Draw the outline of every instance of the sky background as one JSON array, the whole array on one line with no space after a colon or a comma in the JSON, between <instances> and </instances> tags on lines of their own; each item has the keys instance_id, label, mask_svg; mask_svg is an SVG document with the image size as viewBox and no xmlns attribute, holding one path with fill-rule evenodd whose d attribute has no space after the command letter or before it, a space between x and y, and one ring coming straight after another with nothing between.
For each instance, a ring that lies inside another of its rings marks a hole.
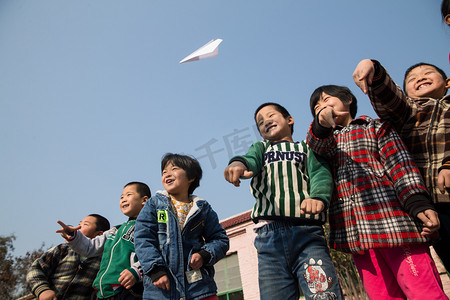
<instances>
[{"instance_id":1,"label":"sky background","mask_svg":"<svg viewBox=\"0 0 450 300\"><path fill-rule=\"evenodd\" d=\"M41 247L43 241L48 248L64 241L55 231L59 228L57 220L75 225L89 213L99 213L108 218L112 225L120 224L128 219L119 210L119 199L124 185L131 181L143 181L149 185L153 193L161 189L160 159L167 152L190 154L199 159L205 174L195 194L209 201L222 220L252 208L254 201L249 191L249 180L237 188L223 180L223 170L232 155L245 153L251 143L260 138L254 129L253 112L262 102L275 101L289 109L295 121L294 140L303 140L312 118L309 107L309 98L314 89L323 84L335 84L349 86L359 100L358 115L375 116L367 98L353 82L352 74L358 62L365 58L375 58L383 64L397 83L401 85L406 68L420 61L436 64L449 74L450 28L442 23L440 15L440 0L348 0L344 1L328 0L307 1L301 0L204 0L180 1L132 0L128 1L106 0L63 1L59 0L0 0L0 189L1 193L0 235L16 235L15 255ZM217 57L181 64L180 60L207 42L217 38L223 39Z\"/></svg>"}]
</instances>

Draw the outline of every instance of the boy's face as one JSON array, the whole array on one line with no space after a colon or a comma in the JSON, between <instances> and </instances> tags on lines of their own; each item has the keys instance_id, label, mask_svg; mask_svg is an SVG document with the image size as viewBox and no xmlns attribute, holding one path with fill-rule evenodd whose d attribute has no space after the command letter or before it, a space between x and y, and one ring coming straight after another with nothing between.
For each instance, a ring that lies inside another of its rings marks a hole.
<instances>
[{"instance_id":1,"label":"boy's face","mask_svg":"<svg viewBox=\"0 0 450 300\"><path fill-rule=\"evenodd\" d=\"M294 120L291 116L285 117L278 111L277 111L275 106L271 105L267 105L259 110L256 116L256 122L260 133L263 138L272 142L277 142L283 140L293 142L291 130L291 126L294 124Z\"/></svg>"},{"instance_id":2,"label":"boy's face","mask_svg":"<svg viewBox=\"0 0 450 300\"><path fill-rule=\"evenodd\" d=\"M135 218L139 215L140 211L149 197L145 196L141 197L141 195L137 192L137 188L135 184L131 184L133 185L126 186L123 190L120 200L120 208L123 214L131 218Z\"/></svg>"},{"instance_id":3,"label":"boy's face","mask_svg":"<svg viewBox=\"0 0 450 300\"><path fill-rule=\"evenodd\" d=\"M169 195L173 196L177 199L176 195L187 195L190 185L195 179L188 179L187 175L184 169L183 169L173 164L169 161L162 172L162 182L163 186Z\"/></svg>"},{"instance_id":4,"label":"boy's face","mask_svg":"<svg viewBox=\"0 0 450 300\"><path fill-rule=\"evenodd\" d=\"M96 225L97 220L95 217L91 216L87 216L81 221L80 221L79 225L81 226L80 231L87 237L92 239L98 235L102 234L103 232L97 230L97 223Z\"/></svg>"},{"instance_id":5,"label":"boy's face","mask_svg":"<svg viewBox=\"0 0 450 300\"><path fill-rule=\"evenodd\" d=\"M414 98L432 98L439 99L443 97L446 93L446 89L450 87L450 78L444 79L440 73L432 66L423 65L412 69L405 79L405 92L409 97Z\"/></svg>"},{"instance_id":6,"label":"boy's face","mask_svg":"<svg viewBox=\"0 0 450 300\"><path fill-rule=\"evenodd\" d=\"M316 104L314 108L315 115L324 108L327 107L331 107L335 110L333 111L342 112L348 112L348 115L344 116L339 116L335 117L335 121L336 125L347 126L350 122L352 119L350 115L350 103L347 104L345 103L337 97L331 96L323 92L320 99Z\"/></svg>"}]
</instances>

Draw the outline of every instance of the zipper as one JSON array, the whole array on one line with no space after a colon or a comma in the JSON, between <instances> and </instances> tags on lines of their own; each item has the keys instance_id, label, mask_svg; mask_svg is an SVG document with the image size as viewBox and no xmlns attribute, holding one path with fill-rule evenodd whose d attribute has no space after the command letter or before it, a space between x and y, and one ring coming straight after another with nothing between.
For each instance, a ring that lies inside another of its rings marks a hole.
<instances>
[{"instance_id":1,"label":"zipper","mask_svg":"<svg viewBox=\"0 0 450 300\"><path fill-rule=\"evenodd\" d=\"M434 189L435 189L432 176L432 171L431 164L432 154L430 150L428 149L431 144L431 138L432 134L431 133L432 129L432 125L433 125L436 118L436 117L440 102L440 99L437 99L435 107L433 111L430 123L429 129L427 133L426 139L427 143L426 146L428 154L428 163L429 161L428 168L428 180L431 187L431 189L430 193L433 199L436 201L436 199L434 199Z\"/></svg>"},{"instance_id":2,"label":"zipper","mask_svg":"<svg viewBox=\"0 0 450 300\"><path fill-rule=\"evenodd\" d=\"M120 237L119 239L113 246L111 250L110 256L107 268L106 267L105 271L101 277L99 281L100 292L103 298L104 295L103 292L103 286L102 281L104 277L108 271L110 266L111 266L112 259L114 251L115 248L120 241ZM116 235L119 235L119 230L117 230ZM128 221L127 223L124 227L126 228L128 225ZM120 233L124 231L122 230L121 230ZM106 244L106 241L105 242Z\"/></svg>"}]
</instances>

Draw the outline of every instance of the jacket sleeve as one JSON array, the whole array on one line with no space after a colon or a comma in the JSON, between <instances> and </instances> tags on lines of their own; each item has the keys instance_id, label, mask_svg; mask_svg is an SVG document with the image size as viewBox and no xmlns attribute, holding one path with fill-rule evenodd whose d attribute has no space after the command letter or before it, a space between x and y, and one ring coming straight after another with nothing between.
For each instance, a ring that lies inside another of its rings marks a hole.
<instances>
[{"instance_id":1,"label":"jacket sleeve","mask_svg":"<svg viewBox=\"0 0 450 300\"><path fill-rule=\"evenodd\" d=\"M404 123L405 125L410 118L415 118L417 111L417 106L395 83L381 64L377 60L372 60L375 68L375 74L371 85L369 85L368 94L371 103L376 113L382 120L387 121L392 124L397 131L400 131Z\"/></svg>"},{"instance_id":2,"label":"jacket sleeve","mask_svg":"<svg viewBox=\"0 0 450 300\"><path fill-rule=\"evenodd\" d=\"M425 187L422 177L405 145L395 130L387 123L380 123L377 125L378 147L380 151L380 160L386 172L394 184L399 200L404 208L409 198L416 195L421 195L427 199L429 199L429 195ZM434 208L433 207L430 201L430 208Z\"/></svg>"},{"instance_id":3,"label":"jacket sleeve","mask_svg":"<svg viewBox=\"0 0 450 300\"><path fill-rule=\"evenodd\" d=\"M233 162L234 161L239 161L243 162L246 166L248 170L253 172L254 176L260 172L262 168L264 161L264 156L263 158L264 150L264 146L263 142L259 141L257 141L251 145L247 153L244 155L235 156L231 158L229 163Z\"/></svg>"},{"instance_id":4,"label":"jacket sleeve","mask_svg":"<svg viewBox=\"0 0 450 300\"><path fill-rule=\"evenodd\" d=\"M309 131L308 129L307 137L306 141L311 150L323 157L329 160L333 158L336 152L337 143L332 133L332 128L326 128L320 125L318 121L318 114L317 114L310 126Z\"/></svg>"},{"instance_id":5,"label":"jacket sleeve","mask_svg":"<svg viewBox=\"0 0 450 300\"><path fill-rule=\"evenodd\" d=\"M136 282L142 282L143 279L143 275L141 265L139 261L135 252L132 252L130 255L130 260L131 264L130 268L127 269L132 273L136 280Z\"/></svg>"},{"instance_id":6,"label":"jacket sleeve","mask_svg":"<svg viewBox=\"0 0 450 300\"><path fill-rule=\"evenodd\" d=\"M26 276L26 280L30 287L33 294L37 297L39 297L39 294L46 290L50 290L50 280L51 276L55 271L60 262L67 254L68 246L65 247L61 244L48 250L40 257L34 261L28 270Z\"/></svg>"},{"instance_id":7,"label":"jacket sleeve","mask_svg":"<svg viewBox=\"0 0 450 300\"><path fill-rule=\"evenodd\" d=\"M315 199L320 200L325 203L325 207L328 207L330 202L334 186L332 175L328 164L325 159L315 153L309 149L307 162L308 168L308 173L310 184L310 189L309 193L311 198Z\"/></svg>"},{"instance_id":8,"label":"jacket sleeve","mask_svg":"<svg viewBox=\"0 0 450 300\"><path fill-rule=\"evenodd\" d=\"M150 275L151 271L165 269L166 265L159 248L157 214L153 196L146 203L142 209L136 221L135 234L135 250L144 274Z\"/></svg>"},{"instance_id":9,"label":"jacket sleeve","mask_svg":"<svg viewBox=\"0 0 450 300\"><path fill-rule=\"evenodd\" d=\"M102 255L107 236L110 234L111 229L106 231L101 235L95 237L95 238L91 239L83 235L79 230L75 232L74 236L69 240L67 240L69 246L76 252L80 255L86 257L93 257Z\"/></svg>"},{"instance_id":10,"label":"jacket sleeve","mask_svg":"<svg viewBox=\"0 0 450 300\"><path fill-rule=\"evenodd\" d=\"M208 208L205 214L206 218L205 220L204 235L205 243L201 249L209 253L210 257L209 261L203 263L206 265L213 265L217 262L224 257L229 249L229 239L227 235L225 230L219 222L217 214L208 203Z\"/></svg>"}]
</instances>

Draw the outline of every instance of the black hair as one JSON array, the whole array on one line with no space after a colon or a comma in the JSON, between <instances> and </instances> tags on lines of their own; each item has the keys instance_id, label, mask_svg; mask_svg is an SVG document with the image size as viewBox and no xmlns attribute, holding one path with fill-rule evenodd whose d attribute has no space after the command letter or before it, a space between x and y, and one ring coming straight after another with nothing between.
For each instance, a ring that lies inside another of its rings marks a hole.
<instances>
[{"instance_id":1,"label":"black hair","mask_svg":"<svg viewBox=\"0 0 450 300\"><path fill-rule=\"evenodd\" d=\"M418 67L423 66L430 66L436 69L441 76L442 76L444 81L447 79L447 76L443 70L436 66L432 64L423 62L419 62L419 63L413 65L408 68L405 72L403 83L403 90L406 94L406 78L412 70ZM445 91L445 95L447 92L447 88Z\"/></svg>"},{"instance_id":2,"label":"black hair","mask_svg":"<svg viewBox=\"0 0 450 300\"><path fill-rule=\"evenodd\" d=\"M267 102L262 104L255 110L254 117L254 119L258 128L258 123L256 119L258 112L263 108L267 106L272 106L276 109L275 110L282 114L283 117L286 118L291 116L287 109L281 105L277 103L271 102ZM293 125L294 124L290 125L291 133L292 135L294 130L294 129Z\"/></svg>"},{"instance_id":3,"label":"black hair","mask_svg":"<svg viewBox=\"0 0 450 300\"><path fill-rule=\"evenodd\" d=\"M335 97L339 98L344 104L350 104L350 114L352 119L356 117L357 109L357 100L353 93L350 90L350 89L344 86L330 85L324 85L317 88L312 94L310 98L310 108L313 116L315 117L315 112L314 108L317 104L321 98L323 93Z\"/></svg>"},{"instance_id":4,"label":"black hair","mask_svg":"<svg viewBox=\"0 0 450 300\"><path fill-rule=\"evenodd\" d=\"M443 0L441 6L441 11L442 19L445 23L445 20L446 16L450 14L450 0ZM449 25L450 27L450 24L448 24Z\"/></svg>"},{"instance_id":5,"label":"black hair","mask_svg":"<svg viewBox=\"0 0 450 300\"><path fill-rule=\"evenodd\" d=\"M149 198L151 197L151 193L150 189L147 184L141 182L135 181L134 181L127 183L124 187L124 188L128 186L135 185L136 185L136 190L138 194L142 197L146 196Z\"/></svg>"},{"instance_id":6,"label":"black hair","mask_svg":"<svg viewBox=\"0 0 450 300\"><path fill-rule=\"evenodd\" d=\"M198 160L190 156L179 154L170 153L166 153L163 157L161 163L161 172L163 172L168 163L170 163L175 166L179 167L185 171L186 175L189 180L194 179L191 183L188 190L188 194L192 194L196 188L200 185L200 181L202 177L202 170Z\"/></svg>"},{"instance_id":7,"label":"black hair","mask_svg":"<svg viewBox=\"0 0 450 300\"><path fill-rule=\"evenodd\" d=\"M94 217L96 220L96 230L99 231L103 231L103 232L108 230L111 228L110 225L109 221L104 217L98 214L91 214L88 216Z\"/></svg>"}]
</instances>

